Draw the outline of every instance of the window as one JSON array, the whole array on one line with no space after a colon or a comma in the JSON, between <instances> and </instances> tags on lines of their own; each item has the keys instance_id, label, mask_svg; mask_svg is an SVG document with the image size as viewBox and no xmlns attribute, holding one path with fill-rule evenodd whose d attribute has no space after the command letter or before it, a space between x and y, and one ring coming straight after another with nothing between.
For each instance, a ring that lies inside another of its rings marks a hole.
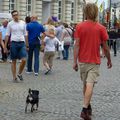
<instances>
[{"instance_id":1,"label":"window","mask_svg":"<svg viewBox=\"0 0 120 120\"><path fill-rule=\"evenodd\" d=\"M26 3L26 16L32 15L31 14L32 6L32 0L27 0Z\"/></svg>"},{"instance_id":2,"label":"window","mask_svg":"<svg viewBox=\"0 0 120 120\"><path fill-rule=\"evenodd\" d=\"M71 21L75 20L74 19L74 2L72 2L71 5Z\"/></svg>"},{"instance_id":3,"label":"window","mask_svg":"<svg viewBox=\"0 0 120 120\"><path fill-rule=\"evenodd\" d=\"M11 13L15 8L15 0L9 0L9 13Z\"/></svg>"},{"instance_id":4,"label":"window","mask_svg":"<svg viewBox=\"0 0 120 120\"><path fill-rule=\"evenodd\" d=\"M58 4L58 19L61 20L62 12L62 1L59 1Z\"/></svg>"}]
</instances>

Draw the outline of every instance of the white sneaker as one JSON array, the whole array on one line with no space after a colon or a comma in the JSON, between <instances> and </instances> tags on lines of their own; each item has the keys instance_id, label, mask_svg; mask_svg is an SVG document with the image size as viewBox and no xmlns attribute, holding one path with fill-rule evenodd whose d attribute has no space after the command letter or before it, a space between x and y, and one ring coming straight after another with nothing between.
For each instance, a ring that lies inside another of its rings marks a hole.
<instances>
[{"instance_id":1,"label":"white sneaker","mask_svg":"<svg viewBox=\"0 0 120 120\"><path fill-rule=\"evenodd\" d=\"M38 77L38 73L34 73L36 77L37 75Z\"/></svg>"},{"instance_id":2,"label":"white sneaker","mask_svg":"<svg viewBox=\"0 0 120 120\"><path fill-rule=\"evenodd\" d=\"M0 62L3 62L2 58L1 60L0 58Z\"/></svg>"},{"instance_id":3,"label":"white sneaker","mask_svg":"<svg viewBox=\"0 0 120 120\"><path fill-rule=\"evenodd\" d=\"M12 60L9 59L8 62L11 63L12 63Z\"/></svg>"},{"instance_id":4,"label":"white sneaker","mask_svg":"<svg viewBox=\"0 0 120 120\"><path fill-rule=\"evenodd\" d=\"M21 63L22 61L23 60L18 60L18 63Z\"/></svg>"},{"instance_id":5,"label":"white sneaker","mask_svg":"<svg viewBox=\"0 0 120 120\"><path fill-rule=\"evenodd\" d=\"M28 72L30 71L26 71L27 74L32 74L33 72L34 71Z\"/></svg>"}]
</instances>

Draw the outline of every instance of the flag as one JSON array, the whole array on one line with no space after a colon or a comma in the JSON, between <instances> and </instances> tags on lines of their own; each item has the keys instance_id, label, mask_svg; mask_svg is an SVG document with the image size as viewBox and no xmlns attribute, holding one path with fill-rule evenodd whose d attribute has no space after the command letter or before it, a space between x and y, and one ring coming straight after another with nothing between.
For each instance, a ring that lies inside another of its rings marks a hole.
<instances>
[{"instance_id":1,"label":"flag","mask_svg":"<svg viewBox=\"0 0 120 120\"><path fill-rule=\"evenodd\" d=\"M102 14L104 7L103 9L103 5L102 2L99 8L99 9Z\"/></svg>"}]
</instances>

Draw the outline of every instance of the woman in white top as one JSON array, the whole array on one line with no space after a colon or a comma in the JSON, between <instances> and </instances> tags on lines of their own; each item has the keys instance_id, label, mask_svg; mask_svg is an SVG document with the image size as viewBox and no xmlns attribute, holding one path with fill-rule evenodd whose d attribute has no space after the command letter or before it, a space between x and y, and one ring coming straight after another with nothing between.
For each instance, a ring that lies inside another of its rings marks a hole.
<instances>
[{"instance_id":1,"label":"woman in white top","mask_svg":"<svg viewBox=\"0 0 120 120\"><path fill-rule=\"evenodd\" d=\"M47 70L46 69L45 75L46 75L51 71L53 64L53 59L55 55L55 52L57 43L61 44L60 43L59 41L55 36L54 38L48 37L46 36L44 40L44 46L45 44L44 53L43 63ZM55 31L53 27L52 27L50 28L49 28L48 32L50 33L48 34L53 34L54 36L55 32Z\"/></svg>"}]
</instances>

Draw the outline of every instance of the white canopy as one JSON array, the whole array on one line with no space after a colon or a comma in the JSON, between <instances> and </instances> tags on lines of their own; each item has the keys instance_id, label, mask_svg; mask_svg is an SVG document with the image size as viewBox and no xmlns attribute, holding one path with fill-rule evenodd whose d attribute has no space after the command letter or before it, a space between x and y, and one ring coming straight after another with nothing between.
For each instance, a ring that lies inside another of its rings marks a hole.
<instances>
[{"instance_id":1,"label":"white canopy","mask_svg":"<svg viewBox=\"0 0 120 120\"><path fill-rule=\"evenodd\" d=\"M111 3L120 3L120 0L111 0Z\"/></svg>"},{"instance_id":2,"label":"white canopy","mask_svg":"<svg viewBox=\"0 0 120 120\"><path fill-rule=\"evenodd\" d=\"M12 17L10 13L0 13L0 19L12 19Z\"/></svg>"},{"instance_id":3,"label":"white canopy","mask_svg":"<svg viewBox=\"0 0 120 120\"><path fill-rule=\"evenodd\" d=\"M111 0L111 2L112 6L116 5L116 7L120 7L120 0Z\"/></svg>"}]
</instances>

